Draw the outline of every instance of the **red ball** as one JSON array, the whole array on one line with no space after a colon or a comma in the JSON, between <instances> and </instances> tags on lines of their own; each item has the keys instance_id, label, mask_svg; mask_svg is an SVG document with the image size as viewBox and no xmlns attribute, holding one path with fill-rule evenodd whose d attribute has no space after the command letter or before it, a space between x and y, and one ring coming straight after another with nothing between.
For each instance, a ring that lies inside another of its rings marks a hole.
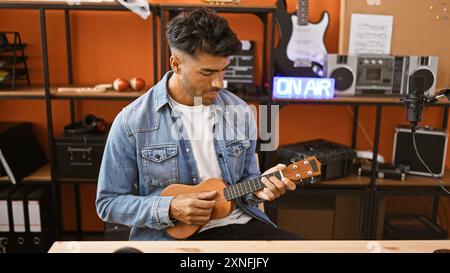
<instances>
[{"instance_id":1,"label":"red ball","mask_svg":"<svg viewBox=\"0 0 450 273\"><path fill-rule=\"evenodd\" d=\"M128 90L129 86L129 84L127 80L120 78L116 78L118 79L114 80L113 85L114 90L119 91L124 91Z\"/></svg>"},{"instance_id":2,"label":"red ball","mask_svg":"<svg viewBox=\"0 0 450 273\"><path fill-rule=\"evenodd\" d=\"M145 87L145 83L144 79L136 77L130 80L130 85L132 90L140 91L141 90Z\"/></svg>"}]
</instances>

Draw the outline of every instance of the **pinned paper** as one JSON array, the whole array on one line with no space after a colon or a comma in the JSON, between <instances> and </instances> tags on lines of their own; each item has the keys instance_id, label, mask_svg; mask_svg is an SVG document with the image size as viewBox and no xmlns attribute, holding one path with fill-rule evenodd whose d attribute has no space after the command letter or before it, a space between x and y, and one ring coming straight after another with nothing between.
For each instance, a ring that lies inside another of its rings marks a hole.
<instances>
[{"instance_id":1,"label":"pinned paper","mask_svg":"<svg viewBox=\"0 0 450 273\"><path fill-rule=\"evenodd\" d=\"M350 55L367 53L370 54L390 54L393 23L393 16L361 14L352 14L350 35L349 52Z\"/></svg>"}]
</instances>

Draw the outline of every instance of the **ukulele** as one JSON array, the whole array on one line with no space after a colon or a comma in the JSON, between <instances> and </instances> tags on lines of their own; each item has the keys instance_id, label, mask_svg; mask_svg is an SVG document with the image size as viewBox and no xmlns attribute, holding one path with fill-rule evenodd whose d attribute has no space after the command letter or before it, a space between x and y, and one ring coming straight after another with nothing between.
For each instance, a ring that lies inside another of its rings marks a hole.
<instances>
[{"instance_id":1,"label":"ukulele","mask_svg":"<svg viewBox=\"0 0 450 273\"><path fill-rule=\"evenodd\" d=\"M280 41L274 52L275 71L285 76L320 77L324 77L324 66L327 50L324 41L324 36L329 24L329 15L326 11L322 13L319 23L309 23L309 0L298 0L298 7L295 14L288 13L286 10L286 4L285 0L277 0L276 18L280 32Z\"/></svg>"},{"instance_id":2,"label":"ukulele","mask_svg":"<svg viewBox=\"0 0 450 273\"><path fill-rule=\"evenodd\" d=\"M161 192L160 196L174 196L191 193L198 193L206 191L217 191L214 199L216 202L211 214L211 220L223 218L229 215L234 209L235 205L233 200L237 198L257 191L266 187L260 180L264 177L269 177L274 176L281 180L283 176L293 181L300 183L315 183L315 177L321 174L321 164L313 155L288 165L284 171L278 171L258 177L253 178L233 185L229 186L221 179L215 178L211 178L204 181L195 186L182 184L173 184L167 187ZM172 237L178 239L184 239L189 237L200 230L202 226L186 224L178 221L174 226L166 229L166 232Z\"/></svg>"}]
</instances>

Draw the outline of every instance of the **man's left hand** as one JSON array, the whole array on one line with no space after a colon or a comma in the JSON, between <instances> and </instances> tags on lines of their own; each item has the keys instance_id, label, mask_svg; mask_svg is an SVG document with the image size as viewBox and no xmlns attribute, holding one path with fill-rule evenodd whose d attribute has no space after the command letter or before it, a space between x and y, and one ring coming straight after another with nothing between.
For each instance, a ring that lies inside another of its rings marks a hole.
<instances>
[{"instance_id":1,"label":"man's left hand","mask_svg":"<svg viewBox=\"0 0 450 273\"><path fill-rule=\"evenodd\" d=\"M285 194L286 190L295 190L297 185L289 179L284 176L281 180L274 176L273 176L268 179L264 177L261 181L265 184L265 188L254 193L255 196L263 200L268 201L272 201L278 198L282 195ZM282 171L286 169L286 165L282 164L278 164L278 165L267 170L261 175L264 175L278 171Z\"/></svg>"}]
</instances>

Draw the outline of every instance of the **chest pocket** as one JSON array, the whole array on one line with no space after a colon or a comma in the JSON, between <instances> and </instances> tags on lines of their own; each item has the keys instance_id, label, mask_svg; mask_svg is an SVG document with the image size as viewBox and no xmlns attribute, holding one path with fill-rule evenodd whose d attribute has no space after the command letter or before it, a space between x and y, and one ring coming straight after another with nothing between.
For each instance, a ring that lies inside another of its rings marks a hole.
<instances>
[{"instance_id":1,"label":"chest pocket","mask_svg":"<svg viewBox=\"0 0 450 273\"><path fill-rule=\"evenodd\" d=\"M236 175L235 180L237 180L242 176L245 165L245 161L246 155L245 157L245 152L251 145L250 140L235 140L228 143L226 143L227 154L228 154L227 160L230 170L231 168L232 173Z\"/></svg>"},{"instance_id":2,"label":"chest pocket","mask_svg":"<svg viewBox=\"0 0 450 273\"><path fill-rule=\"evenodd\" d=\"M250 140L236 140L226 144L227 151L229 156L239 157L244 151L250 147Z\"/></svg>"},{"instance_id":3,"label":"chest pocket","mask_svg":"<svg viewBox=\"0 0 450 273\"><path fill-rule=\"evenodd\" d=\"M145 181L148 184L154 186L165 186L177 181L178 179L178 163L177 159L178 149L176 144L164 144L162 145L148 146L141 149L142 162Z\"/></svg>"}]
</instances>

